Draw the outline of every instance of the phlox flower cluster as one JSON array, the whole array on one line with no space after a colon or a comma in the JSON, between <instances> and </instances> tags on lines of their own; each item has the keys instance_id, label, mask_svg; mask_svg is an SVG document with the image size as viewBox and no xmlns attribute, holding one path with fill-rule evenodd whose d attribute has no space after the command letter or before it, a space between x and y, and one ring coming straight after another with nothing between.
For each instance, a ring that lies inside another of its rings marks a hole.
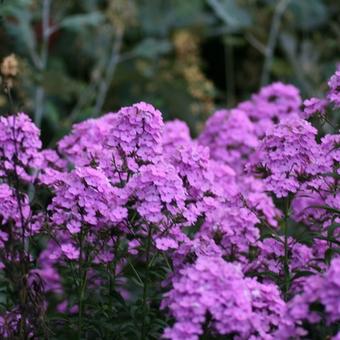
<instances>
[{"instance_id":1,"label":"phlox flower cluster","mask_svg":"<svg viewBox=\"0 0 340 340\"><path fill-rule=\"evenodd\" d=\"M304 182L314 175L320 170L317 164L321 158L319 154L320 148L316 141L315 137L317 133L316 129L312 127L310 123L296 116L282 120L280 124L267 131L266 135L263 139L256 153L250 163L254 167L253 171L263 177L267 192L271 191L278 197L284 197L291 193L296 193Z\"/></svg>"},{"instance_id":2,"label":"phlox flower cluster","mask_svg":"<svg viewBox=\"0 0 340 340\"><path fill-rule=\"evenodd\" d=\"M42 149L39 130L25 113L0 118L0 271L6 282L6 308L0 307L0 338L46 338L50 328L58 334L89 338L100 333L102 338L131 338L137 335L141 338L192 339L222 337L233 339L301 339L315 332L337 339L336 323L340 321L339 244L340 201L339 188L340 135L338 131L317 130L307 118L326 119L329 113L340 106L339 70L329 81L329 90L324 98L310 98L303 102L296 87L278 82L265 87L235 108L217 110L209 119L197 139L191 138L188 126L182 121L163 122L161 112L148 103L141 102L73 126L69 134L58 142L55 149ZM101 327L89 330L98 318Z\"/></svg>"},{"instance_id":3,"label":"phlox flower cluster","mask_svg":"<svg viewBox=\"0 0 340 340\"><path fill-rule=\"evenodd\" d=\"M277 82L263 87L258 93L253 95L250 100L240 103L238 107L246 113L250 121L254 123L254 130L259 137L263 136L268 129L279 123L282 119L287 118L293 115L304 116L300 108L302 101L299 91L295 86L284 84L280 82Z\"/></svg>"},{"instance_id":4,"label":"phlox flower cluster","mask_svg":"<svg viewBox=\"0 0 340 340\"><path fill-rule=\"evenodd\" d=\"M163 307L168 307L176 319L174 326L165 330L164 337L171 339L197 339L209 330L210 334L235 334L236 338L247 339L273 339L267 333L272 329L276 329L278 325L285 306L276 287L270 284L264 285L251 278L245 278L239 266L225 262L221 257L212 257L200 256L194 264L181 269L178 276L173 279L173 290L166 294L163 303Z\"/></svg>"},{"instance_id":5,"label":"phlox flower cluster","mask_svg":"<svg viewBox=\"0 0 340 340\"><path fill-rule=\"evenodd\" d=\"M232 110L219 110L208 120L205 128L199 138L199 141L202 145L209 146L211 153L211 158L221 161L231 166L238 171L242 171L242 166L248 157L256 148L258 144L258 140L256 136L255 127L245 112L238 109L234 109Z\"/></svg>"},{"instance_id":6,"label":"phlox flower cluster","mask_svg":"<svg viewBox=\"0 0 340 340\"><path fill-rule=\"evenodd\" d=\"M23 113L20 113L14 116L4 117L0 117L0 178L5 178L8 180L15 175L25 182L31 182L33 179L32 169L39 168L42 160L39 151L42 144L40 140L40 130L35 126L27 115Z\"/></svg>"},{"instance_id":7,"label":"phlox flower cluster","mask_svg":"<svg viewBox=\"0 0 340 340\"><path fill-rule=\"evenodd\" d=\"M339 108L340 106L340 102L339 98L340 92L339 87L340 89L340 71L339 66L336 72L330 79L328 83L330 89L327 97L328 101L337 108Z\"/></svg>"}]
</instances>

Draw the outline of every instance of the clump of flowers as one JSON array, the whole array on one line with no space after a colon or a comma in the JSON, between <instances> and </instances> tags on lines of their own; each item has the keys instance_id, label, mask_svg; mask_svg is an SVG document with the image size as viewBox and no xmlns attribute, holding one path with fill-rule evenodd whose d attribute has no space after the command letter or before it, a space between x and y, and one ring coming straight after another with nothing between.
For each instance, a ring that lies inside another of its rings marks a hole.
<instances>
[{"instance_id":1,"label":"clump of flowers","mask_svg":"<svg viewBox=\"0 0 340 340\"><path fill-rule=\"evenodd\" d=\"M307 119L314 115L318 114L322 116L325 114L327 103L328 102L324 99L314 98L314 97L304 101L304 105L303 118Z\"/></svg>"},{"instance_id":2,"label":"clump of flowers","mask_svg":"<svg viewBox=\"0 0 340 340\"><path fill-rule=\"evenodd\" d=\"M232 166L236 171L241 171L245 161L248 157L256 148L258 144L258 140L256 136L254 124L249 119L244 111L237 109L231 110L218 110L207 122L205 128L199 138L199 143L210 148L211 156L212 159L221 161L226 164Z\"/></svg>"},{"instance_id":3,"label":"clump of flowers","mask_svg":"<svg viewBox=\"0 0 340 340\"><path fill-rule=\"evenodd\" d=\"M254 172L263 178L267 191L271 191L278 197L284 197L291 193L295 193L299 190L303 183L309 180L321 170L318 168L320 157L320 148L315 139L317 131L310 123L296 116L283 120L282 123L268 131L251 162Z\"/></svg>"},{"instance_id":4,"label":"clump of flowers","mask_svg":"<svg viewBox=\"0 0 340 340\"><path fill-rule=\"evenodd\" d=\"M254 213L245 207L239 205L230 206L226 205L222 205L211 214L208 215L206 220L202 227L201 232L206 235L214 239L217 244L221 247L224 255L231 261L237 260L241 263L245 261L249 253L251 246L255 244L260 236L260 230L255 226L259 221Z\"/></svg>"},{"instance_id":5,"label":"clump of flowers","mask_svg":"<svg viewBox=\"0 0 340 340\"><path fill-rule=\"evenodd\" d=\"M74 125L70 133L58 142L55 149L42 149L39 130L25 113L0 117L0 277L0 336L5 339L50 338L150 338L189 339L228 337L234 339L297 339L312 336L339 338L336 327L340 320L339 247L340 200L339 191L340 131L316 129L307 119L329 122L328 115L339 106L339 70L329 80L329 90L325 98L302 100L296 87L278 82L265 87L235 108L218 110L208 120L200 136L192 140L187 124L178 120L164 123L161 112L148 103L140 102L103 116Z\"/></svg>"},{"instance_id":6,"label":"clump of flowers","mask_svg":"<svg viewBox=\"0 0 340 340\"><path fill-rule=\"evenodd\" d=\"M89 167L75 168L72 172L62 178L58 178L54 186L55 194L50 207L52 224L56 226L65 226L67 231L71 234L79 233L82 225L85 224L91 226L91 228L98 230L111 224L117 224L125 218L127 213L123 207L124 199L120 197L119 189L111 186L109 180L102 171Z\"/></svg>"},{"instance_id":7,"label":"clump of flowers","mask_svg":"<svg viewBox=\"0 0 340 340\"><path fill-rule=\"evenodd\" d=\"M328 83L330 91L329 89L329 92L327 98L331 104L332 104L337 108L339 108L340 106L340 98L339 100L340 94L340 70L338 69L335 74L331 77Z\"/></svg>"},{"instance_id":8,"label":"clump of flowers","mask_svg":"<svg viewBox=\"0 0 340 340\"><path fill-rule=\"evenodd\" d=\"M293 115L303 116L303 112L301 112L300 107L302 102L299 91L296 87L278 82L263 87L258 93L253 95L250 100L240 103L238 107L246 113L248 117L254 124L254 130L257 136L261 138L265 135L266 131L279 123L283 119L287 118Z\"/></svg>"},{"instance_id":9,"label":"clump of flowers","mask_svg":"<svg viewBox=\"0 0 340 340\"><path fill-rule=\"evenodd\" d=\"M186 193L181 180L173 167L165 164L156 164L158 165L149 164L141 167L139 174L132 178L129 184L134 190L134 194L137 198L135 207L138 212L143 218L152 223L162 224L167 217L167 213L174 216L184 214Z\"/></svg>"},{"instance_id":10,"label":"clump of flowers","mask_svg":"<svg viewBox=\"0 0 340 340\"><path fill-rule=\"evenodd\" d=\"M164 337L171 339L198 339L200 335L209 334L236 335L240 339L248 339L252 336L257 335L264 339L271 339L270 333L277 328L284 309L284 304L276 287L271 285L263 285L253 279L244 278L239 266L225 262L222 258L201 256L197 260L194 265L190 265L180 270L178 275L173 280L173 289L165 295L163 302L163 308L168 307L174 316L176 321L173 327L165 330Z\"/></svg>"},{"instance_id":11,"label":"clump of flowers","mask_svg":"<svg viewBox=\"0 0 340 340\"><path fill-rule=\"evenodd\" d=\"M41 163L41 157L39 153L40 147L41 149L40 133L38 129L27 115L23 113L19 113L19 114L7 117L0 117L0 178L5 178L8 180L14 176L18 176L22 180L29 182L33 180L33 175L32 170L38 168Z\"/></svg>"}]
</instances>

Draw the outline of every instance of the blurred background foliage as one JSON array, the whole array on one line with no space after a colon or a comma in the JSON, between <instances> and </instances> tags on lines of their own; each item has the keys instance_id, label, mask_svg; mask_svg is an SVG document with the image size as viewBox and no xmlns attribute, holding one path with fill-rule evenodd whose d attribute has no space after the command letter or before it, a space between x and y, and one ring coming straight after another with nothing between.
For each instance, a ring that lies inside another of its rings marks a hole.
<instances>
[{"instance_id":1,"label":"blurred background foliage","mask_svg":"<svg viewBox=\"0 0 340 340\"><path fill-rule=\"evenodd\" d=\"M19 74L15 79L13 94L18 109L29 113L42 130L44 144L51 145L69 130L72 124L141 100L151 102L162 111L166 119L180 118L188 123L194 135L201 129L203 123L216 107L231 107L239 101L247 98L261 86L275 80L293 83L299 87L304 97L321 95L326 89L328 77L334 72L340 52L340 1L335 0L112 0L1 0L0 5L0 59L14 52L19 61ZM0 113L6 113L9 109L5 96L0 96Z\"/></svg>"}]
</instances>

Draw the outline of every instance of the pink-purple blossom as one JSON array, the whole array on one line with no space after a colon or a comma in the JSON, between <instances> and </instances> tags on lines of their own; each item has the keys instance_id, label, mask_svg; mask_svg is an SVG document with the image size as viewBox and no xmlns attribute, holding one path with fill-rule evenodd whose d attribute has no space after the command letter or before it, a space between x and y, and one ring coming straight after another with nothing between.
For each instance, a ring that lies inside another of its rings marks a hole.
<instances>
[{"instance_id":1,"label":"pink-purple blossom","mask_svg":"<svg viewBox=\"0 0 340 340\"><path fill-rule=\"evenodd\" d=\"M79 319L103 317L111 323L118 319L116 315L133 319L134 332L146 333L156 324L155 336L176 340L221 337L240 339L301 339L320 329L330 338L338 339L335 327L340 321L340 263L338 250L340 213L339 181L340 141L339 131L325 132L306 120L312 117L325 119L330 110L340 107L339 70L329 79L329 91L325 98L309 98L303 102L296 87L277 82L265 87L235 108L218 110L209 118L200 135L194 140L186 123L178 120L164 123L161 112L150 104L142 102L121 108L116 112L75 124L68 135L57 142L56 148L42 149L39 130L25 113L0 118L0 271L6 282L8 301L0 316L0 338L14 338L25 329L26 337L39 337L38 324L50 316L61 314L70 323L71 335L79 326ZM104 307L105 313L96 313L97 304Z\"/></svg>"}]
</instances>

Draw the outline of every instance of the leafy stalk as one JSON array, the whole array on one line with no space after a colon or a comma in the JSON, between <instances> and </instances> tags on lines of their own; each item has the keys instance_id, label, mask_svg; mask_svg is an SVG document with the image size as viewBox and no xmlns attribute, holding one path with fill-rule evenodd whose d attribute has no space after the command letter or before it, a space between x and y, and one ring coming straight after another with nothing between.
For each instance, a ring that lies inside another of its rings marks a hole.
<instances>
[{"instance_id":1,"label":"leafy stalk","mask_svg":"<svg viewBox=\"0 0 340 340\"><path fill-rule=\"evenodd\" d=\"M142 315L141 334L141 338L142 340L146 339L146 327L147 307L147 293L148 289L149 273L149 267L150 255L152 236L152 228L153 227L149 226L148 231L146 249L146 264L145 262L146 267L146 271L144 281L143 293L142 306Z\"/></svg>"},{"instance_id":2,"label":"leafy stalk","mask_svg":"<svg viewBox=\"0 0 340 340\"><path fill-rule=\"evenodd\" d=\"M111 313L113 302L113 292L115 284L116 278L116 274L118 259L117 261L118 251L119 247L120 237L118 236L115 243L114 252L113 266L111 267L110 265L109 270L109 309Z\"/></svg>"},{"instance_id":3,"label":"leafy stalk","mask_svg":"<svg viewBox=\"0 0 340 340\"><path fill-rule=\"evenodd\" d=\"M85 262L83 261L84 247L84 239L83 228L81 228L81 231L79 237L80 250L79 257L79 273L80 281L78 289L79 312L78 313L78 339L80 340L82 335L82 326L83 322L82 321L84 310L84 302L85 292L87 284L87 264L85 263L87 259L87 255L85 258Z\"/></svg>"},{"instance_id":4,"label":"leafy stalk","mask_svg":"<svg viewBox=\"0 0 340 340\"><path fill-rule=\"evenodd\" d=\"M14 113L13 118L12 134L14 145L15 154L14 161L14 186L16 199L17 201L20 218L21 228L21 244L19 258L20 256L20 268L21 272L19 297L21 317L20 322L19 333L21 338L26 338L27 334L26 323L27 316L26 315L26 310L28 295L27 277L28 271L28 265L29 259L28 254L26 257L26 252L25 227L26 223L24 217L22 204L20 194L20 184L19 177L17 169L18 149L15 127L16 121L16 117ZM5 86L5 92L7 95L10 106L10 109L14 111L14 105L11 93L10 87Z\"/></svg>"},{"instance_id":5,"label":"leafy stalk","mask_svg":"<svg viewBox=\"0 0 340 340\"><path fill-rule=\"evenodd\" d=\"M289 211L290 207L289 198L286 198L285 200L284 217L283 221L284 237L284 258L283 262L284 270L284 289L283 287L284 293L284 297L286 301L288 298L288 294L290 283L289 259L289 254L288 233L288 225Z\"/></svg>"}]
</instances>

